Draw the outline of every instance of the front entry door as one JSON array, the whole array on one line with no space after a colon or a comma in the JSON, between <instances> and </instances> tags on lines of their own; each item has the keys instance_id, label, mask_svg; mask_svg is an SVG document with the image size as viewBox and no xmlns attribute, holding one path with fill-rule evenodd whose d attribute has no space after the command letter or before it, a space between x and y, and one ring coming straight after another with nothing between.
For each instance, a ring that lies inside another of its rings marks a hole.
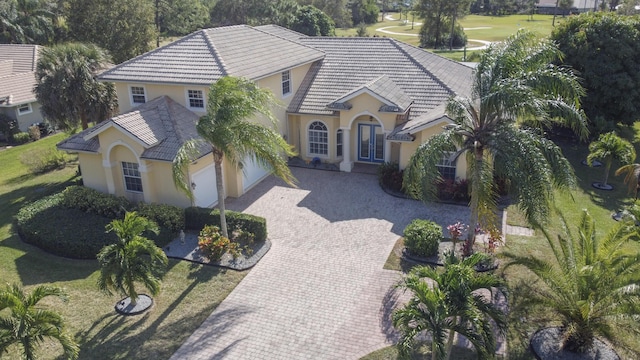
<instances>
[{"instance_id":1,"label":"front entry door","mask_svg":"<svg viewBox=\"0 0 640 360\"><path fill-rule=\"evenodd\" d=\"M358 124L358 137L359 141L358 154L358 160L368 162L384 162L384 134L380 125L366 124Z\"/></svg>"}]
</instances>

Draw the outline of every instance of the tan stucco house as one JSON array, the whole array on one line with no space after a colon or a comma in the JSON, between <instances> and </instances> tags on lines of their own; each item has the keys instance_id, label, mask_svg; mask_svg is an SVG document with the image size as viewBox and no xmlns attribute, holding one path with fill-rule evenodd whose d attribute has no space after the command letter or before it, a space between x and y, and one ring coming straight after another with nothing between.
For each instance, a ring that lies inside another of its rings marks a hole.
<instances>
[{"instance_id":1,"label":"tan stucco house","mask_svg":"<svg viewBox=\"0 0 640 360\"><path fill-rule=\"evenodd\" d=\"M21 131L27 131L29 126L34 123L42 122L42 116L39 110L40 108L33 91L36 82L35 73L38 56L41 47L37 45L11 44L0 44L0 113L6 115L10 118L16 120Z\"/></svg>"},{"instance_id":2,"label":"tan stucco house","mask_svg":"<svg viewBox=\"0 0 640 360\"><path fill-rule=\"evenodd\" d=\"M355 163L378 163L396 161L404 168L418 146L450 122L444 113L444 105L451 96L470 95L472 68L389 38L360 38L310 37L276 26L251 27L242 25L201 30L109 69L100 75L101 80L115 83L122 114L82 132L58 144L59 149L78 153L85 186L136 200L186 206L193 205L185 195L177 191L171 178L171 166L177 150L184 141L196 136L195 125L199 117L205 114L209 86L225 75L245 77L272 91L283 105L273 111L279 121L278 130L304 160L319 159L323 162L336 164L341 171L350 172ZM201 158L190 166L188 173L195 194L194 206L214 206L217 197L212 159L204 149ZM227 195L237 198L270 173L248 160L242 171L226 163L222 169ZM461 158L456 165L443 158L442 169L450 177L466 178L466 167Z\"/></svg>"}]
</instances>

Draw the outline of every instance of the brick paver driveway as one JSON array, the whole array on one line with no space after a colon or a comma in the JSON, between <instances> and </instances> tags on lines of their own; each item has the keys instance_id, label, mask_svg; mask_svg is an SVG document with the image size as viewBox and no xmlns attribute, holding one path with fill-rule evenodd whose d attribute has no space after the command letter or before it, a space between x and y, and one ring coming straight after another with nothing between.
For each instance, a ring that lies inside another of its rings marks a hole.
<instances>
[{"instance_id":1,"label":"brick paver driveway","mask_svg":"<svg viewBox=\"0 0 640 360\"><path fill-rule=\"evenodd\" d=\"M465 207L436 204L425 205L419 202L395 198L384 193L378 185L376 175L344 173L295 168L293 172L299 181L299 189L290 188L271 176L242 197L228 202L228 208L266 217L272 248L192 336L181 346L171 359L355 359L392 343L395 338L389 319L396 297L394 286L400 278L400 273L383 269L383 265L405 226L415 217L431 219L444 226L469 217Z\"/></svg>"}]
</instances>

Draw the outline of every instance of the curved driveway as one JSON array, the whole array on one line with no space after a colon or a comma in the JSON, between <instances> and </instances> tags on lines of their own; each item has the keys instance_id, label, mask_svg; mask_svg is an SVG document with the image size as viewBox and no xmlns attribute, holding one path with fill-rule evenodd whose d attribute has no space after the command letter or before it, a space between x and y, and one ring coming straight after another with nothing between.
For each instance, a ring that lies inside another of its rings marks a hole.
<instances>
[{"instance_id":1,"label":"curved driveway","mask_svg":"<svg viewBox=\"0 0 640 360\"><path fill-rule=\"evenodd\" d=\"M374 175L292 168L299 181L299 189L288 187L273 177L267 178L242 197L228 201L228 208L266 217L272 248L191 337L181 346L171 359L355 359L392 343L396 336L391 329L389 318L398 296L394 286L400 278L399 272L383 270L383 265L405 226L414 218L432 219L443 226L468 219L467 207L438 204L425 205L416 201L400 199L388 195L381 190Z\"/></svg>"}]
</instances>

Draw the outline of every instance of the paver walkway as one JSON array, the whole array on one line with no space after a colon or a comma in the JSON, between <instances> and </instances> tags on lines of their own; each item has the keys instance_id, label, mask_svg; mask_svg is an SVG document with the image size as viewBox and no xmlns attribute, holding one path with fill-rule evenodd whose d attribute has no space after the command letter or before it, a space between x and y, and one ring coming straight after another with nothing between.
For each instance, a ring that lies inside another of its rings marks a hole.
<instances>
[{"instance_id":1,"label":"paver walkway","mask_svg":"<svg viewBox=\"0 0 640 360\"><path fill-rule=\"evenodd\" d=\"M299 181L299 189L291 188L270 176L241 198L228 201L228 208L266 217L272 248L192 336L181 346L171 359L356 359L392 343L396 335L392 332L389 318L398 294L394 287L400 278L399 273L382 269L386 259L405 226L414 218L432 219L443 226L468 219L467 207L439 204L424 205L420 202L395 198L383 192L378 185L376 176L371 175L292 168Z\"/></svg>"}]
</instances>

